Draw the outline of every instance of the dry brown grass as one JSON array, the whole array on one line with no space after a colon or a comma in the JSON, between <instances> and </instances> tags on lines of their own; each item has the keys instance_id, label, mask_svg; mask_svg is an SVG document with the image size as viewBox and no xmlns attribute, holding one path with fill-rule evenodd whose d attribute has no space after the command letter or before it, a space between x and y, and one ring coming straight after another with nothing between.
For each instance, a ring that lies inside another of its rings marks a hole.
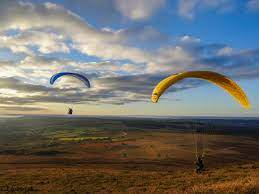
<instances>
[{"instance_id":1,"label":"dry brown grass","mask_svg":"<svg viewBox=\"0 0 259 194\"><path fill-rule=\"evenodd\" d=\"M116 193L160 193L162 194L169 193L259 193L259 189L258 185L259 181L259 157L258 153L259 144L256 139L243 137L216 135L210 138L209 153L206 157L205 164L208 168L205 172L200 175L195 174L194 170L191 135L168 132L129 132L126 140L117 142L86 142L69 144L65 144L58 147L50 148L60 151L67 151L62 155L53 156L25 155L0 155L0 193L34 193ZM127 152L127 157L122 155Z\"/></svg>"},{"instance_id":2,"label":"dry brown grass","mask_svg":"<svg viewBox=\"0 0 259 194\"><path fill-rule=\"evenodd\" d=\"M216 193L220 194L229 193L257 193L259 192L258 177L255 176L253 172L252 172L247 175L242 175L239 177L235 179L225 180L220 180L212 184L199 184L195 185L191 188L189 189L190 193ZM231 174L227 175L231 177Z\"/></svg>"},{"instance_id":3,"label":"dry brown grass","mask_svg":"<svg viewBox=\"0 0 259 194\"><path fill-rule=\"evenodd\" d=\"M8 186L14 190L20 190L16 193L73 193L73 191L80 193L153 193L241 193L259 193L258 180L259 164L237 165L216 169L211 169L200 175L195 174L192 169L184 169L172 171L157 171L154 167L154 170L146 170L137 165L135 170L130 168L122 170L116 166L105 164L96 165L92 164L87 166L86 165L66 167L68 166L41 168L40 166L28 167L21 165L3 172L6 172L0 176L0 189ZM27 190L31 188L31 192Z\"/></svg>"}]
</instances>

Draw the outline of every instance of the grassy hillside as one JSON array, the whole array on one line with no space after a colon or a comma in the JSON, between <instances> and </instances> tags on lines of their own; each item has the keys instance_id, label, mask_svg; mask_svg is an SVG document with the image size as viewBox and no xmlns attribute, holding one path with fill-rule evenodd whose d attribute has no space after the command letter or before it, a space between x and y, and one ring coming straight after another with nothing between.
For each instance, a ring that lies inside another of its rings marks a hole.
<instances>
[{"instance_id":1,"label":"grassy hillside","mask_svg":"<svg viewBox=\"0 0 259 194\"><path fill-rule=\"evenodd\" d=\"M17 169L12 168L1 172L6 174L0 176L0 191L6 189L16 191L16 193L40 193L44 192L59 193L220 193L259 193L259 175L258 177L259 163L254 164L225 166L220 168L214 168L207 171L200 175L195 174L192 169L158 170L155 167L153 170L142 169L141 166L135 166L135 168L129 166L125 169L110 165L98 165L82 166L72 165L69 167L57 167L31 166L27 168L26 166L17 166Z\"/></svg>"},{"instance_id":2,"label":"grassy hillside","mask_svg":"<svg viewBox=\"0 0 259 194\"><path fill-rule=\"evenodd\" d=\"M257 120L234 121L226 120L158 120L118 118L76 118L72 117L62 118L36 117L16 118L0 119L0 193L97 193L259 193L258 183L259 171L259 141L255 131L259 129ZM192 129L193 123L201 127L214 125L210 130L203 133L206 172L199 175L194 173L195 147ZM237 130L237 133L230 132Z\"/></svg>"}]
</instances>

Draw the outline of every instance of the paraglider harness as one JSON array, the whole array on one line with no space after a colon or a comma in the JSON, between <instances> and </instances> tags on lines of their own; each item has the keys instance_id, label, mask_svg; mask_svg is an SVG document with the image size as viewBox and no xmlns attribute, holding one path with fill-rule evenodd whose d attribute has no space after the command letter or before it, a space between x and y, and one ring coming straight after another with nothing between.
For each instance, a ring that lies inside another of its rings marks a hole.
<instances>
[{"instance_id":1,"label":"paraglider harness","mask_svg":"<svg viewBox=\"0 0 259 194\"><path fill-rule=\"evenodd\" d=\"M198 156L195 165L196 163L196 173L201 173L204 169L204 165L203 161L202 156Z\"/></svg>"},{"instance_id":2,"label":"paraglider harness","mask_svg":"<svg viewBox=\"0 0 259 194\"><path fill-rule=\"evenodd\" d=\"M71 108L68 109L68 114L71 115L73 114L73 109Z\"/></svg>"}]
</instances>

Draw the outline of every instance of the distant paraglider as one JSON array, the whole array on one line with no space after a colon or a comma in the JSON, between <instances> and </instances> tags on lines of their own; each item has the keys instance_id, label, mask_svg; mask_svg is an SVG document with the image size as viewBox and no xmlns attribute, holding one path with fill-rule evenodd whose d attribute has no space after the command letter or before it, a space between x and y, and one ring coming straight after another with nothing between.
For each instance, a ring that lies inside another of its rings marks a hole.
<instances>
[{"instance_id":1,"label":"distant paraglider","mask_svg":"<svg viewBox=\"0 0 259 194\"><path fill-rule=\"evenodd\" d=\"M189 71L171 75L160 82L157 85L154 89L151 98L152 102L157 103L160 97L168 88L182 80L188 78L196 78L206 80L218 86L230 94L242 107L247 109L250 108L250 104L248 98L242 88L236 84L233 80L225 76L215 72L207 71ZM203 160L205 153L205 141L206 133L209 129L204 126L200 126L200 124L197 126L193 126L193 135L195 150L196 160L195 165L196 163L196 172L199 173L204 169L204 165Z\"/></svg>"},{"instance_id":2,"label":"distant paraglider","mask_svg":"<svg viewBox=\"0 0 259 194\"><path fill-rule=\"evenodd\" d=\"M53 85L57 79L59 79L61 77L66 76L70 76L75 78L81 81L89 88L90 88L90 82L87 77L83 74L68 72L61 72L59 73L58 73L52 76L50 80L50 84ZM68 113L66 114L71 115L73 114L73 110L72 108L68 108Z\"/></svg>"}]
</instances>

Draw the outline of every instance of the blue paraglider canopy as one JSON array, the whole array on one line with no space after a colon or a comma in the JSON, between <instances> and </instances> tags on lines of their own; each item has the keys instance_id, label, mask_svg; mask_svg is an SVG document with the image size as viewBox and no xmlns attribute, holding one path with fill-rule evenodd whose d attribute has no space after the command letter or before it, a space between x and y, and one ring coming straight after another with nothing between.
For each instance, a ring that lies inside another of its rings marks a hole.
<instances>
[{"instance_id":1,"label":"blue paraglider canopy","mask_svg":"<svg viewBox=\"0 0 259 194\"><path fill-rule=\"evenodd\" d=\"M68 72L61 72L59 73L58 73L52 76L50 80L50 84L53 85L57 79L63 76L71 76L76 78L80 80L89 88L90 88L90 83L86 76L83 74Z\"/></svg>"}]
</instances>

